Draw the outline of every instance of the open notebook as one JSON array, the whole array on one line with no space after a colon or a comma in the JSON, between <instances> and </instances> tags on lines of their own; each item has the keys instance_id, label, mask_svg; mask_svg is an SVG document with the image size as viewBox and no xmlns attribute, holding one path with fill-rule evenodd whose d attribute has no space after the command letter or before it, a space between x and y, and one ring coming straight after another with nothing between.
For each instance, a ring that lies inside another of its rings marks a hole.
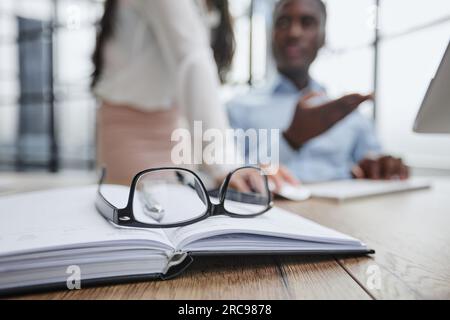
<instances>
[{"instance_id":1,"label":"open notebook","mask_svg":"<svg viewBox=\"0 0 450 320\"><path fill-rule=\"evenodd\" d=\"M154 229L150 230L120 229L105 220L95 209L96 185L87 187L45 191L0 198L0 293L7 294L26 292L30 290L66 289L69 266L77 266L81 271L81 287L138 280L171 278L178 275L186 269L196 256L211 255L290 254L368 254L372 252L358 240L314 223L299 216L276 208L258 218L240 219L225 217L216 217L182 228L166 230ZM114 194L120 208L120 199L127 199L128 188L116 186L105 186L105 191Z\"/></svg>"}]
</instances>

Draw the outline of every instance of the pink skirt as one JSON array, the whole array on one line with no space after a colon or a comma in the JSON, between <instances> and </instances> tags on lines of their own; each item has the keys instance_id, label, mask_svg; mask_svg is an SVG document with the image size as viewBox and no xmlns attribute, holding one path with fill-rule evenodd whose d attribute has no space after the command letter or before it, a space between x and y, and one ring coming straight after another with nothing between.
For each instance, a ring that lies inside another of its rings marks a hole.
<instances>
[{"instance_id":1,"label":"pink skirt","mask_svg":"<svg viewBox=\"0 0 450 320\"><path fill-rule=\"evenodd\" d=\"M97 155L98 167L107 167L107 183L130 185L133 177L141 171L151 168L173 166L171 159L171 153L173 145L171 141L172 132L179 127L180 119L180 114L177 108L173 108L167 111L155 111L145 112L129 106L118 106L104 103L98 111L97 142Z\"/></svg>"}]
</instances>

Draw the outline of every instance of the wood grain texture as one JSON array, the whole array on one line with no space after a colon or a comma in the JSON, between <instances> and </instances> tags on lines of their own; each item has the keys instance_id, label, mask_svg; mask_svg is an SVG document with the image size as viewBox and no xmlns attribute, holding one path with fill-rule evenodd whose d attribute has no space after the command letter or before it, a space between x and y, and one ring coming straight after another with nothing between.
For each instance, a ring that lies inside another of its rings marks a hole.
<instances>
[{"instance_id":1,"label":"wood grain texture","mask_svg":"<svg viewBox=\"0 0 450 320\"><path fill-rule=\"evenodd\" d=\"M339 265L332 257L324 258L303 258L245 257L211 258L198 258L187 273L176 280L150 282L89 289L78 291L49 293L19 297L19 299L38 299L42 300L53 299L110 299L114 300L129 299L160 299L205 300L212 299L241 300L318 299L367 299L371 298L357 284Z\"/></svg>"},{"instance_id":2,"label":"wood grain texture","mask_svg":"<svg viewBox=\"0 0 450 320\"><path fill-rule=\"evenodd\" d=\"M141 283L89 289L77 291L54 293L30 296L24 298L41 299L128 299L186 299L190 300L205 299L285 299L287 295L276 266L270 257L255 257L250 259L240 258L227 259L223 258L202 258L197 260L184 275L176 279L167 281L153 281Z\"/></svg>"},{"instance_id":3,"label":"wood grain texture","mask_svg":"<svg viewBox=\"0 0 450 320\"><path fill-rule=\"evenodd\" d=\"M393 274L386 268L377 264L372 258L351 258L347 259L339 259L339 263L348 273L353 275L358 282L370 293L373 298L380 300L391 300L395 299L408 300L422 299L421 295L406 285L397 275ZM378 268L381 279L381 288L372 288L368 281L370 281L369 277L373 274L371 271L374 265Z\"/></svg>"},{"instance_id":4,"label":"wood grain texture","mask_svg":"<svg viewBox=\"0 0 450 320\"><path fill-rule=\"evenodd\" d=\"M315 200L300 204L284 202L280 205L305 217L324 225L355 237L363 241L378 252L370 260L364 259L340 260L341 265L349 271L375 298L384 299L450 299L450 180L435 179L433 188L429 190L413 192L360 200L340 204ZM367 271L370 266L377 266L381 271L383 287L379 290L370 290L366 285L368 278Z\"/></svg>"},{"instance_id":5,"label":"wood grain texture","mask_svg":"<svg viewBox=\"0 0 450 320\"><path fill-rule=\"evenodd\" d=\"M354 280L334 259L326 258L306 258L287 256L289 257L277 257L275 258L279 263L282 274L291 299L302 300L311 300L315 299L326 300L352 300L359 299L368 300L373 298Z\"/></svg>"}]
</instances>

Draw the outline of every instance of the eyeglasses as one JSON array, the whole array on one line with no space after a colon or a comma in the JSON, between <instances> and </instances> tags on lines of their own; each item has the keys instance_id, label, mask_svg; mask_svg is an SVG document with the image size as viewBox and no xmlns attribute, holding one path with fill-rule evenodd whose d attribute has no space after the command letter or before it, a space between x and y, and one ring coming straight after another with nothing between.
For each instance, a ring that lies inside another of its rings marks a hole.
<instances>
[{"instance_id":1,"label":"eyeglasses","mask_svg":"<svg viewBox=\"0 0 450 320\"><path fill-rule=\"evenodd\" d=\"M131 228L173 228L182 227L202 221L210 217L223 215L235 218L251 218L259 216L267 212L273 207L272 198L267 177L261 169L256 167L243 167L228 174L217 194L207 192L204 184L197 174L190 170L179 168L166 168L150 169L139 173L133 178L128 197L128 202L125 208L119 209L107 200L103 192L106 173L106 169L103 169L98 189L96 208L102 216L116 225ZM240 185L247 192L240 192L232 187ZM212 203L210 196L217 196L217 203Z\"/></svg>"}]
</instances>

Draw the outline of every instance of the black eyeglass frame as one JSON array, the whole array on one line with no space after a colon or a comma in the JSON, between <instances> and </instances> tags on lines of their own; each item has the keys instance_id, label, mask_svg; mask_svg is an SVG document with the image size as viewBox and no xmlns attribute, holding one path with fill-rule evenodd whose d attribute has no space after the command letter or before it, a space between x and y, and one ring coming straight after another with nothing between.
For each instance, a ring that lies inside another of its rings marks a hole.
<instances>
[{"instance_id":1,"label":"black eyeglass frame","mask_svg":"<svg viewBox=\"0 0 450 320\"><path fill-rule=\"evenodd\" d=\"M267 177L260 168L252 166L247 166L236 169L228 174L221 187L219 193L219 204L213 204L203 182L197 174L189 169L173 167L166 167L150 169L140 172L133 178L129 194L127 206L122 209L117 208L108 201L102 193L101 189L104 183L106 176L106 168L102 169L101 177L98 186L96 203L95 204L97 209L103 217L118 226L128 228L151 229L166 229L182 227L197 223L214 216L218 216L222 215L234 218L245 219L254 218L263 215L272 209L274 205ZM170 171L170 170L192 174L198 182L204 194L207 208L205 212L200 217L183 222L174 224L148 224L137 221L133 212L133 201L138 181L143 176L150 173L160 171ZM268 201L267 208L261 212L256 214L244 215L229 212L225 207L226 196L232 176L237 172L244 169L255 169L261 172L264 179L268 195Z\"/></svg>"}]
</instances>

